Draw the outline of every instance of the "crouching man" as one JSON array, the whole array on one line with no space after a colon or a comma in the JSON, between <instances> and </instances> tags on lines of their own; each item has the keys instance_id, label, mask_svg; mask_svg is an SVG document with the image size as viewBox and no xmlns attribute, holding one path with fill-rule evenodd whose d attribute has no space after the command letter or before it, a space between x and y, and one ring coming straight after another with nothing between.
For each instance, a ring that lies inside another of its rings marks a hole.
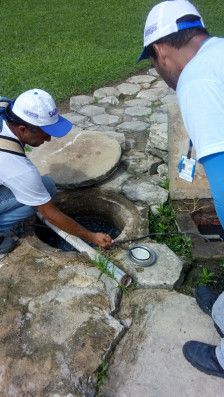
<instances>
[{"instance_id":1,"label":"crouching man","mask_svg":"<svg viewBox=\"0 0 224 397\"><path fill-rule=\"evenodd\" d=\"M93 233L83 227L56 207L52 199L56 193L56 187L54 181L48 176L41 177L39 172L32 162L26 157L24 150L24 145L27 144L34 147L38 147L46 141L51 142L51 136L59 138L64 136L72 129L72 123L59 115L53 98L45 91L38 89L32 89L23 93L14 101L10 102L3 113L2 124L0 134L0 254L11 252L15 248L16 242L10 231L16 227L21 221L39 211L49 222L66 232L103 247L107 247L113 244L113 241L109 235L102 233Z\"/></svg>"}]
</instances>

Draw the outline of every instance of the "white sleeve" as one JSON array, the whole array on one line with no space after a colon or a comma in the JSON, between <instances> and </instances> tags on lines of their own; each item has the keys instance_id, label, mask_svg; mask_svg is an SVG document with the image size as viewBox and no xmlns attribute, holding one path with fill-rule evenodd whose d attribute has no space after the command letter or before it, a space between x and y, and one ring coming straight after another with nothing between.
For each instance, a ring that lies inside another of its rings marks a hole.
<instances>
[{"instance_id":1,"label":"white sleeve","mask_svg":"<svg viewBox=\"0 0 224 397\"><path fill-rule=\"evenodd\" d=\"M23 204L31 206L35 206L42 205L46 203L52 199L50 195L43 184L40 174L36 167L31 163L33 165L29 167L29 170L26 169L25 172L18 174L14 177L8 178L5 184L13 193L18 201Z\"/></svg>"},{"instance_id":2,"label":"white sleeve","mask_svg":"<svg viewBox=\"0 0 224 397\"><path fill-rule=\"evenodd\" d=\"M224 87L218 81L209 81L203 79L199 80L198 79L189 81L181 86L177 93L178 100L181 112L186 129L194 145L197 155L197 159L217 152L224 151L224 108L223 93Z\"/></svg>"}]
</instances>

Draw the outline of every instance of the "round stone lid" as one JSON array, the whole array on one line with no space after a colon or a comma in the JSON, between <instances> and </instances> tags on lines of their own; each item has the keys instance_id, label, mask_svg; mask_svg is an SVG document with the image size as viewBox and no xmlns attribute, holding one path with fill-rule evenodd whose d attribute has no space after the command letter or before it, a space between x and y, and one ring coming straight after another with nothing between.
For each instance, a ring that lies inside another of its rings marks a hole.
<instances>
[{"instance_id":1,"label":"round stone lid","mask_svg":"<svg viewBox=\"0 0 224 397\"><path fill-rule=\"evenodd\" d=\"M33 148L31 153L28 154L29 159L33 162L40 172L41 175L47 175L53 178L57 185L70 188L74 187L89 186L101 181L109 176L116 169L119 164L121 156L121 147L117 140L112 138L101 132L85 130L77 131L72 130L63 138L52 138L50 142L46 142L39 147Z\"/></svg>"}]
</instances>

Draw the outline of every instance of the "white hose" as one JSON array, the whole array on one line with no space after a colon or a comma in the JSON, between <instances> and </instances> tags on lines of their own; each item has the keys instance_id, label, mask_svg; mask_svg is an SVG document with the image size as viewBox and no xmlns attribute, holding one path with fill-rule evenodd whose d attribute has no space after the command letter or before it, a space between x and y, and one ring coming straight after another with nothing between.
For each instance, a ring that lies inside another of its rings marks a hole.
<instances>
[{"instance_id":1,"label":"white hose","mask_svg":"<svg viewBox=\"0 0 224 397\"><path fill-rule=\"evenodd\" d=\"M86 243L80 238L73 235L67 233L57 227L53 225L45 219L41 213L37 212L37 215L40 220L70 244L80 252L86 252L90 258L90 259L94 260L98 262L101 260L105 259L106 267L107 271L111 273L118 283L125 286L125 287L129 286L132 282L132 278L128 275L106 258L100 254L93 248Z\"/></svg>"}]
</instances>

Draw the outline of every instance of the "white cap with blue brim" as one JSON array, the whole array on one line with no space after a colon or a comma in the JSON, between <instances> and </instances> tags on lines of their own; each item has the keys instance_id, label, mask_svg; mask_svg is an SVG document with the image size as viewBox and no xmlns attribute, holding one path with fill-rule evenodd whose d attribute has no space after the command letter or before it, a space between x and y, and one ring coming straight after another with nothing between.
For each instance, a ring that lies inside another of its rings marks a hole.
<instances>
[{"instance_id":1,"label":"white cap with blue brim","mask_svg":"<svg viewBox=\"0 0 224 397\"><path fill-rule=\"evenodd\" d=\"M154 6L148 15L145 25L144 32L144 47L143 51L141 55L136 63L144 59L148 59L147 50L147 46L153 43L166 36L184 29L192 28L197 27L205 27L203 20L201 16L193 4L192 4L187 0L168 0L170 1L165 1ZM193 15L198 17L200 19L193 21L188 21L177 23L177 20L185 16L186 15Z\"/></svg>"}]
</instances>

